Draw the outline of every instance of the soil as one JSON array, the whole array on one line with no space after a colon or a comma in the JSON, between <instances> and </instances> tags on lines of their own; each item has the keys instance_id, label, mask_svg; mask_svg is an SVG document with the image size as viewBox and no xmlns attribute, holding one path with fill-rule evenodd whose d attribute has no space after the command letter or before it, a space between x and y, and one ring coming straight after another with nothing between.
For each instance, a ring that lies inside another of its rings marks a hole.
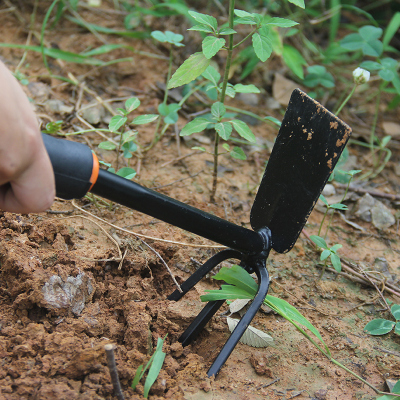
<instances>
[{"instance_id":1,"label":"soil","mask_svg":"<svg viewBox=\"0 0 400 400\"><path fill-rule=\"evenodd\" d=\"M116 344L115 358L125 399L142 399L143 383L134 392L130 386L138 366L148 362L159 337L165 338L165 363L150 393L149 399L216 399L311 399L326 400L375 399L374 391L327 359L289 323L277 315L260 311L251 325L274 336L274 345L261 349L239 343L217 377L212 380L205 374L229 335L226 319L228 308L224 305L192 344L183 349L178 339L203 306L199 297L205 290L219 287L210 274L177 303L166 299L177 288L163 262L167 264L179 284L219 249L215 244L117 204L85 198L74 202L57 199L51 209L41 214L18 215L0 211L0 399L76 399L85 400L113 398L113 390L103 345ZM356 281L351 273L337 275L328 269L320 280L321 267L318 254L306 236L317 233L324 213L316 207L292 252L283 255L271 252L267 265L273 282L269 293L284 298L298 308L320 332L335 358L380 390L387 391L386 379L400 379L400 337L393 333L380 337L369 336L362 330L367 322L378 317L391 319L376 287ZM79 81L75 85L51 76L44 67L41 54L14 48L2 48L1 58L13 72L25 56L19 69L31 82L25 87L43 127L50 121L63 120L61 134L88 128L81 111L88 105L111 99L112 106L134 94L141 99L140 113L153 113L163 98L162 86L167 71L167 48L152 42L109 35L94 36L64 17L44 35L50 46L78 53L108 43L127 43L138 51L147 51L165 58L158 59L121 49L97 57L106 61L126 57L132 60L99 68L47 58L52 74ZM137 170L136 182L237 224L249 227L249 212L277 131L274 126L251 121L253 131L263 146L245 147L248 161L239 161L223 156L215 205L209 202L212 176L208 154L193 154L192 145L202 145L211 150L211 137L199 135L180 143L179 153L174 129L169 129L160 141L140 159L134 155L128 164ZM360 195L351 190L346 202L352 226L335 213L327 241L342 244L339 255L357 270L376 271L381 291L386 281L399 291L400 259L398 222L382 231L354 215ZM1 43L27 44L32 5L30 1L1 4ZM259 66L249 80L263 88L258 105L251 106L238 99L229 101L230 105L281 119L285 106L271 111L265 104L273 96L271 76L287 72L277 56L265 67ZM382 173L368 182L364 189L378 191L383 197L378 197L398 219L399 198L389 197L399 192L400 178L395 172L399 157L398 136L388 144L394 154ZM357 93L341 116L353 129L355 138L366 137L373 118L373 104L363 102L365 94ZM79 8L85 21L123 31L123 15L115 12L111 2L103 2L100 9ZM97 148L104 139L95 131L72 139L88 144L103 161L115 163L115 153ZM185 23L181 17L158 19L147 18L144 23L153 29L170 30L184 33ZM349 150L357 168L367 171L371 166L368 150L352 145ZM384 96L377 131L379 136L384 135L383 122L399 123L396 111L387 111L386 104L391 99ZM38 46L38 34L49 3L41 2L29 41ZM138 142L144 147L152 141L155 124L139 126ZM196 98L180 115L178 127L182 127L190 114L200 110L201 105ZM199 45L185 33L187 46L177 55L176 66ZM327 105L347 89L340 83L334 93L324 99ZM385 299L399 304L400 298L385 290ZM49 100L58 100L63 107L57 111ZM105 122L98 122L97 129L106 127Z\"/></svg>"}]
</instances>

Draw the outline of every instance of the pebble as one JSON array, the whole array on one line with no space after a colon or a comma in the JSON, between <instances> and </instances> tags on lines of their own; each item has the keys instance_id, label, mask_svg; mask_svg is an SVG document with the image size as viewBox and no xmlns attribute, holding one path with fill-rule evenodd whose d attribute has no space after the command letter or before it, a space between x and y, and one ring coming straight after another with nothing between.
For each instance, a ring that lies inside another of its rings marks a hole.
<instances>
[{"instance_id":1,"label":"pebble","mask_svg":"<svg viewBox=\"0 0 400 400\"><path fill-rule=\"evenodd\" d=\"M331 184L326 184L322 192L322 194L326 197L328 197L334 195L336 192L335 187Z\"/></svg>"},{"instance_id":2,"label":"pebble","mask_svg":"<svg viewBox=\"0 0 400 400\"><path fill-rule=\"evenodd\" d=\"M371 222L377 229L384 230L395 224L396 220L392 214L389 208L385 206L382 202L374 198L367 193L359 199L357 211L356 210L355 215L367 222Z\"/></svg>"},{"instance_id":3,"label":"pebble","mask_svg":"<svg viewBox=\"0 0 400 400\"><path fill-rule=\"evenodd\" d=\"M50 111L60 114L68 114L72 112L74 108L73 106L67 106L63 101L56 99L50 99L45 102L45 107Z\"/></svg>"},{"instance_id":4,"label":"pebble","mask_svg":"<svg viewBox=\"0 0 400 400\"><path fill-rule=\"evenodd\" d=\"M82 117L88 122L93 125L95 125L99 124L102 120L104 116L104 109L102 105L98 104L94 104L88 108L84 108L81 112Z\"/></svg>"}]
</instances>

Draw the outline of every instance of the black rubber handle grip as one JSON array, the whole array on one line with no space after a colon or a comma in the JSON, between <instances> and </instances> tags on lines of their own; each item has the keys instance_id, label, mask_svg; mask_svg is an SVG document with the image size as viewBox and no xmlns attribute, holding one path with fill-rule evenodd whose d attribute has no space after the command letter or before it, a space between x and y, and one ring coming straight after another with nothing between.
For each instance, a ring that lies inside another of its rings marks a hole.
<instances>
[{"instance_id":1,"label":"black rubber handle grip","mask_svg":"<svg viewBox=\"0 0 400 400\"><path fill-rule=\"evenodd\" d=\"M97 180L99 168L99 164L96 156L92 152L89 147L81 143L65 140L55 138L46 134L42 134L43 140L51 161L55 175L56 191L56 195L61 198L66 199L81 198L88 192Z\"/></svg>"}]
</instances>

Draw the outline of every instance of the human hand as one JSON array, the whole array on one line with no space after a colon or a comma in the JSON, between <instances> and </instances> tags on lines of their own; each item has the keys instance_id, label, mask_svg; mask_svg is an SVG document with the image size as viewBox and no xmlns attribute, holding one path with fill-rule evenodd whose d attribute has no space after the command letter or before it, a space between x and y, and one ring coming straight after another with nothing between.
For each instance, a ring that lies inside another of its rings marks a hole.
<instances>
[{"instance_id":1,"label":"human hand","mask_svg":"<svg viewBox=\"0 0 400 400\"><path fill-rule=\"evenodd\" d=\"M43 143L35 115L29 101L18 82L4 64L0 62L0 85L1 89L0 104L0 210L18 213L40 212L50 207L54 199L55 193L54 175L51 163Z\"/></svg>"}]
</instances>

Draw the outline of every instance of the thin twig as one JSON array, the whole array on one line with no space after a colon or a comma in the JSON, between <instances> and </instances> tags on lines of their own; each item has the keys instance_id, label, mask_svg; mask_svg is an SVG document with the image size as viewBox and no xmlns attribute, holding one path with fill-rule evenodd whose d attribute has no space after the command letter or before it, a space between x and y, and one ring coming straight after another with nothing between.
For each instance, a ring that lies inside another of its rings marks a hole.
<instances>
[{"instance_id":1,"label":"thin twig","mask_svg":"<svg viewBox=\"0 0 400 400\"><path fill-rule=\"evenodd\" d=\"M199 151L194 151L196 152L192 152L186 155L181 156L173 159L173 160L168 161L161 165L161 168L163 168L168 165L184 159L191 156L200 154L203 152Z\"/></svg>"},{"instance_id":2,"label":"thin twig","mask_svg":"<svg viewBox=\"0 0 400 400\"><path fill-rule=\"evenodd\" d=\"M173 244L181 246L199 248L221 249L226 248L226 246L218 245L209 245L195 244L180 242L173 241L165 239L154 237L149 236L137 233L124 228L120 227L100 218L78 206L73 199L72 203L74 207L100 221L114 228L139 238L142 238L161 242Z\"/></svg>"},{"instance_id":3,"label":"thin twig","mask_svg":"<svg viewBox=\"0 0 400 400\"><path fill-rule=\"evenodd\" d=\"M372 196L389 199L392 200L400 200L400 195L386 193L379 191L366 189L355 185L350 185L349 190L354 192L361 193L367 193L371 195ZM340 188L345 188L348 186L345 184L335 183L334 186Z\"/></svg>"},{"instance_id":4,"label":"thin twig","mask_svg":"<svg viewBox=\"0 0 400 400\"><path fill-rule=\"evenodd\" d=\"M116 229L135 235L137 239L141 242L153 252L160 260L166 268L172 279L174 283L177 287L178 291L182 293L182 290L180 286L176 280L172 272L167 264L158 252L149 245L144 241L136 234L132 232L130 232L124 229L110 223L84 210L80 207L76 205L76 204L73 200L72 202L73 206L80 210L80 211L90 215L94 218L95 218L115 228ZM123 261L123 257L121 252L119 246L118 247L121 257ZM115 243L117 243L114 238L110 236Z\"/></svg>"},{"instance_id":5,"label":"thin twig","mask_svg":"<svg viewBox=\"0 0 400 400\"><path fill-rule=\"evenodd\" d=\"M174 181L170 183L163 185L150 188L154 190L155 190L163 188L174 185L179 182L181 182L188 179L193 178L197 176L204 171L202 170L192 175L190 175L187 177L182 178Z\"/></svg>"},{"instance_id":6,"label":"thin twig","mask_svg":"<svg viewBox=\"0 0 400 400\"><path fill-rule=\"evenodd\" d=\"M116 347L114 344L106 344L104 347L107 359L107 363L109 370L114 391L114 393L118 400L125 400L121 387L116 366L115 358L114 355L114 351Z\"/></svg>"}]
</instances>

